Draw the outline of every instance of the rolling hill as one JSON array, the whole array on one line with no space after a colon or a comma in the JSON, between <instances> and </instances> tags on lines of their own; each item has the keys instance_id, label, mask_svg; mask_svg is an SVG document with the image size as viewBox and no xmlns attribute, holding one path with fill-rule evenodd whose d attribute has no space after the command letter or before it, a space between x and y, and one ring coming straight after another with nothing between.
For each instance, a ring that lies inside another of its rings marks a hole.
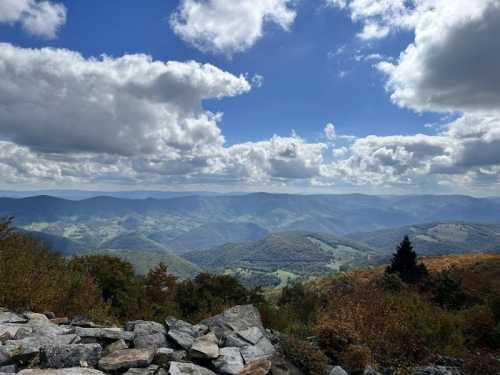
<instances>
[{"instance_id":1,"label":"rolling hill","mask_svg":"<svg viewBox=\"0 0 500 375\"><path fill-rule=\"evenodd\" d=\"M132 264L136 272L140 275L145 275L148 271L156 266L161 262L168 266L168 272L181 279L189 279L194 277L202 271L198 266L174 254L163 251L141 251L110 249L102 249L90 252L87 254L104 254L116 256Z\"/></svg>"},{"instance_id":2,"label":"rolling hill","mask_svg":"<svg viewBox=\"0 0 500 375\"><path fill-rule=\"evenodd\" d=\"M453 253L486 252L495 252L500 251L500 224L474 224L459 222L440 222L420 225L413 225L396 228L363 233L357 233L347 236L365 243L373 248L380 250L388 254L392 253L401 240L405 235L409 235L418 254L423 255L445 255Z\"/></svg>"},{"instance_id":3,"label":"rolling hill","mask_svg":"<svg viewBox=\"0 0 500 375\"><path fill-rule=\"evenodd\" d=\"M271 234L260 240L229 244L203 251L191 252L183 255L184 258L207 270L214 272L222 272L234 274L248 284L257 285L273 286L294 278L315 276L330 273L356 265L367 264L374 262L378 259L378 254L367 246L351 240L331 235L297 231Z\"/></svg>"}]
</instances>

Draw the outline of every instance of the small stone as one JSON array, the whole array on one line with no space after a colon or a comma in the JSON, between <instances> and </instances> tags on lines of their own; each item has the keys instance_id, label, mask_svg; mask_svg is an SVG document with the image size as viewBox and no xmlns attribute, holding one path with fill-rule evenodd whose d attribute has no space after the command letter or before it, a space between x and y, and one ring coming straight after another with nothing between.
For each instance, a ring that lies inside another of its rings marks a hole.
<instances>
[{"instance_id":1,"label":"small stone","mask_svg":"<svg viewBox=\"0 0 500 375\"><path fill-rule=\"evenodd\" d=\"M136 335L134 339L134 347L137 348L158 348L167 346L166 336L162 333L152 333L154 334L142 335Z\"/></svg>"},{"instance_id":2,"label":"small stone","mask_svg":"<svg viewBox=\"0 0 500 375\"><path fill-rule=\"evenodd\" d=\"M184 349L189 350L193 344L195 339L191 334L178 330L174 329L170 329L168 333L168 337L176 344Z\"/></svg>"},{"instance_id":3,"label":"small stone","mask_svg":"<svg viewBox=\"0 0 500 375\"><path fill-rule=\"evenodd\" d=\"M207 369L191 363L171 362L169 370L169 374L172 375L215 375L215 373Z\"/></svg>"},{"instance_id":4,"label":"small stone","mask_svg":"<svg viewBox=\"0 0 500 375\"><path fill-rule=\"evenodd\" d=\"M104 373L100 371L94 369L82 368L69 368L65 369L29 369L23 370L17 374L21 375L104 375Z\"/></svg>"},{"instance_id":5,"label":"small stone","mask_svg":"<svg viewBox=\"0 0 500 375\"><path fill-rule=\"evenodd\" d=\"M0 324L7 323L25 323L29 320L25 317L8 311L2 311L4 312L0 312Z\"/></svg>"},{"instance_id":6,"label":"small stone","mask_svg":"<svg viewBox=\"0 0 500 375\"><path fill-rule=\"evenodd\" d=\"M15 364L11 364L13 365L0 366L0 373L11 374L11 373L15 373L17 372L17 368Z\"/></svg>"},{"instance_id":7,"label":"small stone","mask_svg":"<svg viewBox=\"0 0 500 375\"><path fill-rule=\"evenodd\" d=\"M158 373L159 367L155 365L152 365L146 368L132 368L123 374L125 375L154 375Z\"/></svg>"},{"instance_id":8,"label":"small stone","mask_svg":"<svg viewBox=\"0 0 500 375\"><path fill-rule=\"evenodd\" d=\"M99 368L105 371L110 371L125 370L131 368L139 368L148 367L152 362L155 354L155 350L145 349L126 349L113 352L102 358L99 362Z\"/></svg>"}]
</instances>

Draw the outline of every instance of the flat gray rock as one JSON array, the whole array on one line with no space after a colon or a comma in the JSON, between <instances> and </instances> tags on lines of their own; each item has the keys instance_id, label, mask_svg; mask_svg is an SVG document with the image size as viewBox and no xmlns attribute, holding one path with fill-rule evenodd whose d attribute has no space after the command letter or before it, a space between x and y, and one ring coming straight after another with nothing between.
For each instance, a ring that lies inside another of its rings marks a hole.
<instances>
[{"instance_id":1,"label":"flat gray rock","mask_svg":"<svg viewBox=\"0 0 500 375\"><path fill-rule=\"evenodd\" d=\"M215 373L210 370L200 366L191 363L171 362L169 370L169 375L215 375Z\"/></svg>"},{"instance_id":2,"label":"flat gray rock","mask_svg":"<svg viewBox=\"0 0 500 375\"><path fill-rule=\"evenodd\" d=\"M77 343L79 339L79 337L75 335L62 335L58 336L32 336L19 340L12 340L6 341L5 345L2 347L3 351L9 355L13 361L22 360L27 360L37 355L42 347L48 346L67 345Z\"/></svg>"},{"instance_id":3,"label":"flat gray rock","mask_svg":"<svg viewBox=\"0 0 500 375\"><path fill-rule=\"evenodd\" d=\"M195 358L204 359L214 359L219 356L219 352L218 339L214 333L210 333L200 337L195 340L190 349L190 353L191 357Z\"/></svg>"},{"instance_id":4,"label":"flat gray rock","mask_svg":"<svg viewBox=\"0 0 500 375\"><path fill-rule=\"evenodd\" d=\"M156 365L152 365L146 368L132 368L123 374L125 375L154 375L158 373L159 367Z\"/></svg>"},{"instance_id":5,"label":"flat gray rock","mask_svg":"<svg viewBox=\"0 0 500 375\"><path fill-rule=\"evenodd\" d=\"M159 348L156 353L153 362L158 365L163 366L167 366L171 361L178 362L184 361L187 357L187 352L183 350L175 350L171 348Z\"/></svg>"},{"instance_id":6,"label":"flat gray rock","mask_svg":"<svg viewBox=\"0 0 500 375\"><path fill-rule=\"evenodd\" d=\"M147 349L126 349L113 352L102 358L99 362L99 368L105 371L109 371L124 370L132 368L141 368L148 367L152 362L155 354L155 350Z\"/></svg>"},{"instance_id":7,"label":"flat gray rock","mask_svg":"<svg viewBox=\"0 0 500 375\"><path fill-rule=\"evenodd\" d=\"M257 344L259 341L264 335L262 331L259 327L255 326L256 327L251 327L244 330L241 330L236 334L240 337L248 342L253 345Z\"/></svg>"},{"instance_id":8,"label":"flat gray rock","mask_svg":"<svg viewBox=\"0 0 500 375\"><path fill-rule=\"evenodd\" d=\"M18 314L12 312L6 311L0 311L0 324L7 323L25 323L29 320L27 318Z\"/></svg>"},{"instance_id":9,"label":"flat gray rock","mask_svg":"<svg viewBox=\"0 0 500 375\"><path fill-rule=\"evenodd\" d=\"M170 329L167 335L169 339L182 348L186 350L189 350L193 344L195 340L195 336L194 338L191 334L175 329Z\"/></svg>"},{"instance_id":10,"label":"flat gray rock","mask_svg":"<svg viewBox=\"0 0 500 375\"><path fill-rule=\"evenodd\" d=\"M267 337L262 337L256 345L251 345L241 348L241 353L246 364L263 359L267 359L271 357L275 354L276 350L270 341Z\"/></svg>"},{"instance_id":11,"label":"flat gray rock","mask_svg":"<svg viewBox=\"0 0 500 375\"><path fill-rule=\"evenodd\" d=\"M244 367L244 363L239 348L235 347L228 347L220 349L220 355L217 359L212 362L217 370L218 373L228 375L238 375L242 371Z\"/></svg>"},{"instance_id":12,"label":"flat gray rock","mask_svg":"<svg viewBox=\"0 0 500 375\"><path fill-rule=\"evenodd\" d=\"M74 344L72 345L59 345L42 347L40 351L40 359L43 366L42 367L58 369L63 368L68 368L80 366L85 363L92 367L96 367L101 356L102 348L99 344Z\"/></svg>"},{"instance_id":13,"label":"flat gray rock","mask_svg":"<svg viewBox=\"0 0 500 375\"><path fill-rule=\"evenodd\" d=\"M135 334L132 332L126 331L121 328L88 328L76 327L75 332L77 335L83 338L110 339L108 340L118 340L133 341Z\"/></svg>"}]
</instances>

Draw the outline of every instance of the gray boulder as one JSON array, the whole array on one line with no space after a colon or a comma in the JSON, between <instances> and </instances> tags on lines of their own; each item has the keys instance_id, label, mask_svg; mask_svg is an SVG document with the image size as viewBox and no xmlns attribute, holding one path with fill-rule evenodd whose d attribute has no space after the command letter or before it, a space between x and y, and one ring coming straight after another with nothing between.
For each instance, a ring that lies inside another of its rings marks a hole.
<instances>
[{"instance_id":1,"label":"gray boulder","mask_svg":"<svg viewBox=\"0 0 500 375\"><path fill-rule=\"evenodd\" d=\"M132 332L128 332L121 328L88 328L76 327L75 332L77 335L83 338L105 339L108 340L118 340L133 341L135 334Z\"/></svg>"},{"instance_id":2,"label":"gray boulder","mask_svg":"<svg viewBox=\"0 0 500 375\"><path fill-rule=\"evenodd\" d=\"M259 312L253 305L243 305L241 306L236 306L223 312L223 313L202 321L201 324L204 324L220 338L227 336L234 332L241 332L253 327L257 327L264 331L264 327L262 325L261 317Z\"/></svg>"},{"instance_id":3,"label":"gray boulder","mask_svg":"<svg viewBox=\"0 0 500 375\"><path fill-rule=\"evenodd\" d=\"M221 374L232 375L238 375L242 371L244 367L244 363L240 351L239 347L228 347L220 349L220 355L217 359L212 362L217 370L217 372Z\"/></svg>"},{"instance_id":4,"label":"gray boulder","mask_svg":"<svg viewBox=\"0 0 500 375\"><path fill-rule=\"evenodd\" d=\"M241 348L241 353L243 357L246 364L248 364L254 361L265 359L267 359L271 357L275 354L276 350L273 345L267 337L262 337L257 344L253 345L249 345Z\"/></svg>"},{"instance_id":5,"label":"gray boulder","mask_svg":"<svg viewBox=\"0 0 500 375\"><path fill-rule=\"evenodd\" d=\"M32 336L19 340L12 340L6 341L5 345L1 347L4 355L7 355L10 359L10 361L27 361L37 356L41 348L47 346L51 346L75 344L79 342L79 337L75 335L63 335L59 336ZM0 355L1 359L3 355Z\"/></svg>"},{"instance_id":6,"label":"gray boulder","mask_svg":"<svg viewBox=\"0 0 500 375\"><path fill-rule=\"evenodd\" d=\"M16 373L17 371L17 367L15 364L11 364L13 365L0 366L0 373L7 374Z\"/></svg>"},{"instance_id":7,"label":"gray boulder","mask_svg":"<svg viewBox=\"0 0 500 375\"><path fill-rule=\"evenodd\" d=\"M92 367L96 367L101 356L102 348L99 344L75 344L71 345L66 345L48 346L41 348L40 355L41 364L47 368L53 368L55 369L76 367L85 364Z\"/></svg>"},{"instance_id":8,"label":"gray boulder","mask_svg":"<svg viewBox=\"0 0 500 375\"><path fill-rule=\"evenodd\" d=\"M218 340L217 336L213 333L208 334L200 337L195 340L190 349L190 353L191 357L195 358L206 359L216 359L219 355L219 351Z\"/></svg>"},{"instance_id":9,"label":"gray boulder","mask_svg":"<svg viewBox=\"0 0 500 375\"><path fill-rule=\"evenodd\" d=\"M155 354L155 350L147 349L126 349L113 352L100 359L99 364L99 368L105 371L109 371L126 370L132 368L139 368L148 367L152 362Z\"/></svg>"},{"instance_id":10,"label":"gray boulder","mask_svg":"<svg viewBox=\"0 0 500 375\"><path fill-rule=\"evenodd\" d=\"M253 345L257 344L263 337L264 335L262 331L259 327L255 326L242 330L238 331L237 335L249 343Z\"/></svg>"},{"instance_id":11,"label":"gray boulder","mask_svg":"<svg viewBox=\"0 0 500 375\"><path fill-rule=\"evenodd\" d=\"M173 329L171 329L168 333L168 338L183 349L188 350L191 348L195 340L195 337L187 333Z\"/></svg>"},{"instance_id":12,"label":"gray boulder","mask_svg":"<svg viewBox=\"0 0 500 375\"><path fill-rule=\"evenodd\" d=\"M169 375L215 375L215 373L207 369L191 363L171 362L169 370Z\"/></svg>"},{"instance_id":13,"label":"gray boulder","mask_svg":"<svg viewBox=\"0 0 500 375\"><path fill-rule=\"evenodd\" d=\"M166 335L166 328L161 324L157 322L149 321L140 321L135 323L133 327L134 327L133 330L136 335L149 335L159 333Z\"/></svg>"}]
</instances>

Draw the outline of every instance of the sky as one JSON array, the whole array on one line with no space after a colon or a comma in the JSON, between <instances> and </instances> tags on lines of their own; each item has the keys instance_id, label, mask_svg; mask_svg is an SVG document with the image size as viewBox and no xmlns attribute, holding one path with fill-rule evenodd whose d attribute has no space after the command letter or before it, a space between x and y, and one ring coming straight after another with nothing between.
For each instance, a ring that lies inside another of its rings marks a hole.
<instances>
[{"instance_id":1,"label":"sky","mask_svg":"<svg viewBox=\"0 0 500 375\"><path fill-rule=\"evenodd\" d=\"M92 190L186 190L404 194L443 194L500 195L500 37L500 0L258 0L124 0L120 1L0 0L0 189L78 188Z\"/></svg>"}]
</instances>

